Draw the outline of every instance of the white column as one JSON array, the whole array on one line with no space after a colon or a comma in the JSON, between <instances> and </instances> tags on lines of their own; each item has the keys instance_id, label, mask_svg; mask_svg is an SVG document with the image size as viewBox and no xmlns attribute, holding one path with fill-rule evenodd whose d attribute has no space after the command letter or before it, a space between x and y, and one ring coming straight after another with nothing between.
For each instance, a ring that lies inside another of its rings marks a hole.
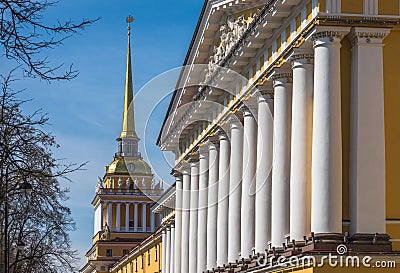
<instances>
[{"instance_id":1,"label":"white column","mask_svg":"<svg viewBox=\"0 0 400 273\"><path fill-rule=\"evenodd\" d=\"M135 202L134 205L134 232L137 232L138 228L138 203Z\"/></svg>"},{"instance_id":2,"label":"white column","mask_svg":"<svg viewBox=\"0 0 400 273\"><path fill-rule=\"evenodd\" d=\"M363 14L368 15L377 15L378 13L378 0L364 0L363 3Z\"/></svg>"},{"instance_id":3,"label":"white column","mask_svg":"<svg viewBox=\"0 0 400 273\"><path fill-rule=\"evenodd\" d=\"M154 232L155 228L155 215L151 210L150 215L150 226L151 232Z\"/></svg>"},{"instance_id":4,"label":"white column","mask_svg":"<svg viewBox=\"0 0 400 273\"><path fill-rule=\"evenodd\" d=\"M107 221L107 225L109 226L110 230L113 230L112 221L112 204L114 203L110 202L107 202L107 210L108 208L107 216L108 220Z\"/></svg>"},{"instance_id":5,"label":"white column","mask_svg":"<svg viewBox=\"0 0 400 273\"><path fill-rule=\"evenodd\" d=\"M209 166L208 153L208 144L203 144L199 149L199 192L198 215L198 236L197 240L198 244L197 255L197 272L201 273L206 270L206 265L207 259L206 255L207 247L207 217L208 195L208 170Z\"/></svg>"},{"instance_id":6,"label":"white column","mask_svg":"<svg viewBox=\"0 0 400 273\"><path fill-rule=\"evenodd\" d=\"M248 259L252 256L252 251L255 246L255 191L256 175L257 153L257 125L255 116L256 114L256 106L249 101L241 108L244 115L243 120L244 133L243 146L243 170L242 193L242 197L241 204L242 202L241 217L241 258Z\"/></svg>"},{"instance_id":7,"label":"white column","mask_svg":"<svg viewBox=\"0 0 400 273\"><path fill-rule=\"evenodd\" d=\"M217 224L218 184L219 163L219 159L218 150L219 149L218 140L214 138L210 138L208 141L209 149L209 182L208 199L207 222L207 252L206 250L207 258L207 270L210 270L216 267L217 253Z\"/></svg>"},{"instance_id":8,"label":"white column","mask_svg":"<svg viewBox=\"0 0 400 273\"><path fill-rule=\"evenodd\" d=\"M161 232L162 232L162 272L166 272L166 264L167 260L166 256L167 242L166 232L166 228L163 228Z\"/></svg>"},{"instance_id":9,"label":"white column","mask_svg":"<svg viewBox=\"0 0 400 273\"><path fill-rule=\"evenodd\" d=\"M147 222L146 224L147 220L147 203L142 203L142 231L145 232L146 232L147 226Z\"/></svg>"},{"instance_id":10,"label":"white column","mask_svg":"<svg viewBox=\"0 0 400 273\"><path fill-rule=\"evenodd\" d=\"M351 96L350 141L350 207L351 229L352 234L360 233L369 234L386 233L385 178L385 138L384 115L384 91L383 68L383 46L382 41L389 33L390 29L368 28L362 28L356 27L351 30L350 37L352 44Z\"/></svg>"},{"instance_id":11,"label":"white column","mask_svg":"<svg viewBox=\"0 0 400 273\"><path fill-rule=\"evenodd\" d=\"M174 224L171 224L171 235L170 252L170 271L171 273L175 273L175 246L175 228Z\"/></svg>"},{"instance_id":12,"label":"white column","mask_svg":"<svg viewBox=\"0 0 400 273\"><path fill-rule=\"evenodd\" d=\"M233 114L228 121L230 125L231 135L231 144L230 167L229 195L228 232L228 263L235 263L238 261L239 257L241 241L241 205L242 183L243 146L243 126L240 120Z\"/></svg>"},{"instance_id":13,"label":"white column","mask_svg":"<svg viewBox=\"0 0 400 273\"><path fill-rule=\"evenodd\" d=\"M165 271L166 273L170 273L171 271L170 272L171 254L171 231L170 226L167 226L166 229L166 256L165 254L166 260Z\"/></svg>"},{"instance_id":14,"label":"white column","mask_svg":"<svg viewBox=\"0 0 400 273\"><path fill-rule=\"evenodd\" d=\"M272 172L273 150L273 90L262 91L258 99L258 127L257 150L257 162L255 208L255 253L265 253L268 243L271 239L271 194Z\"/></svg>"},{"instance_id":15,"label":"white column","mask_svg":"<svg viewBox=\"0 0 400 273\"><path fill-rule=\"evenodd\" d=\"M121 203L117 203L116 212L116 230L119 231L121 230L120 225L121 220L120 219L121 213L120 211Z\"/></svg>"},{"instance_id":16,"label":"white column","mask_svg":"<svg viewBox=\"0 0 400 273\"><path fill-rule=\"evenodd\" d=\"M229 139L227 134L221 130L219 133L220 144L219 142L220 149L219 166L219 174L218 197L218 206L217 229L217 267L222 267L227 264L228 252L228 201L229 187L230 149L230 144Z\"/></svg>"},{"instance_id":17,"label":"white column","mask_svg":"<svg viewBox=\"0 0 400 273\"><path fill-rule=\"evenodd\" d=\"M313 36L314 42L314 60L315 66L314 73L314 96L313 119L312 158L312 202L311 231L315 233L341 233L342 229L342 151L341 106L340 55L340 41L343 36L349 29L344 27L324 28L318 28Z\"/></svg>"},{"instance_id":18,"label":"white column","mask_svg":"<svg viewBox=\"0 0 400 273\"><path fill-rule=\"evenodd\" d=\"M125 230L128 231L129 231L129 209L130 203L125 203Z\"/></svg>"},{"instance_id":19,"label":"white column","mask_svg":"<svg viewBox=\"0 0 400 273\"><path fill-rule=\"evenodd\" d=\"M199 166L198 155L196 155L191 158L191 179L190 184L191 182L190 195L190 215L189 246L189 272L197 272L197 258L198 236L197 238L198 232L198 213L199 191Z\"/></svg>"},{"instance_id":20,"label":"white column","mask_svg":"<svg viewBox=\"0 0 400 273\"><path fill-rule=\"evenodd\" d=\"M183 193L182 174L174 169L172 173L175 178L176 191L175 206L175 241L174 250L174 259L175 257L174 266L174 273L180 273L182 264L181 265L181 261L182 231L182 203Z\"/></svg>"},{"instance_id":21,"label":"white column","mask_svg":"<svg viewBox=\"0 0 400 273\"><path fill-rule=\"evenodd\" d=\"M104 204L103 206L104 202L102 201L100 201L100 230L103 230L104 224Z\"/></svg>"},{"instance_id":22,"label":"white column","mask_svg":"<svg viewBox=\"0 0 400 273\"><path fill-rule=\"evenodd\" d=\"M274 151L272 181L272 205L271 220L272 224L271 229L271 241L273 247L282 247L282 244L285 243L285 236L289 233L290 193L290 151L291 129L291 113L292 91L292 73L284 70L277 70L273 77L274 91L274 140L273 138Z\"/></svg>"},{"instance_id":23,"label":"white column","mask_svg":"<svg viewBox=\"0 0 400 273\"><path fill-rule=\"evenodd\" d=\"M190 215L189 216L190 204L190 166L185 162L182 169L183 183L183 187L182 210L182 230L181 237L182 235L181 256L181 273L189 273L189 227L190 219L189 221Z\"/></svg>"},{"instance_id":24,"label":"white column","mask_svg":"<svg viewBox=\"0 0 400 273\"><path fill-rule=\"evenodd\" d=\"M293 76L292 120L291 160L290 187L290 240L302 241L304 236L310 236L311 230L311 164L312 142L312 128L313 84L313 51L297 50L291 58L292 62Z\"/></svg>"}]
</instances>

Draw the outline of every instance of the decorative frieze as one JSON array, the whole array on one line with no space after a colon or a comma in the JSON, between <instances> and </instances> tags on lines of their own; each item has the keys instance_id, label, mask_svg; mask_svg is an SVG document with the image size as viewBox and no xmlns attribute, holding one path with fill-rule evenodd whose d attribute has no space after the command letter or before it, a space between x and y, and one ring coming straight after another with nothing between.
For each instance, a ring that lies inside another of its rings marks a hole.
<instances>
[{"instance_id":1,"label":"decorative frieze","mask_svg":"<svg viewBox=\"0 0 400 273\"><path fill-rule=\"evenodd\" d=\"M261 97L272 99L274 98L274 90L272 89L266 89L264 90L259 90L260 97L263 96Z\"/></svg>"},{"instance_id":2,"label":"decorative frieze","mask_svg":"<svg viewBox=\"0 0 400 273\"><path fill-rule=\"evenodd\" d=\"M303 64L313 64L314 54L312 50L308 51L305 51L295 52L290 58L291 63L292 61L292 69L295 62L300 62Z\"/></svg>"},{"instance_id":3,"label":"decorative frieze","mask_svg":"<svg viewBox=\"0 0 400 273\"><path fill-rule=\"evenodd\" d=\"M274 83L274 86L278 80L281 82L289 83L293 83L292 82L293 75L292 72L286 71L288 72L279 71L272 75L270 78Z\"/></svg>"},{"instance_id":4,"label":"decorative frieze","mask_svg":"<svg viewBox=\"0 0 400 273\"><path fill-rule=\"evenodd\" d=\"M390 29L381 28L383 29L370 28L367 28L356 27L352 28L350 33L348 37L351 43L352 48L353 47L359 44L382 44L382 40L389 34L390 30Z\"/></svg>"},{"instance_id":5,"label":"decorative frieze","mask_svg":"<svg viewBox=\"0 0 400 273\"><path fill-rule=\"evenodd\" d=\"M334 40L334 38L342 39L343 38L345 33L340 31L330 30L322 30L324 31L319 31L313 34L311 38L312 40L313 41L324 38L329 38L332 43Z\"/></svg>"}]
</instances>

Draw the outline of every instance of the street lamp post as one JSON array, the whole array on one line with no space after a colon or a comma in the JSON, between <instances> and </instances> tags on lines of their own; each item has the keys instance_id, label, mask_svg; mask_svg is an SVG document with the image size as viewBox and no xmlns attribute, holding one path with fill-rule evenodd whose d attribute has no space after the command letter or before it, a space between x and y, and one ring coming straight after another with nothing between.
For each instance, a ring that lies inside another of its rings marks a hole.
<instances>
[{"instance_id":1,"label":"street lamp post","mask_svg":"<svg viewBox=\"0 0 400 273\"><path fill-rule=\"evenodd\" d=\"M8 237L8 227L9 223L8 218L8 188L8 167L6 171L5 188L4 213L5 217L4 222L4 273L8 273L9 262L9 258ZM28 194L30 194L32 190L32 186L29 182L25 181L19 186L19 191L24 192ZM22 247L23 242L19 242L17 247L21 245Z\"/></svg>"}]
</instances>

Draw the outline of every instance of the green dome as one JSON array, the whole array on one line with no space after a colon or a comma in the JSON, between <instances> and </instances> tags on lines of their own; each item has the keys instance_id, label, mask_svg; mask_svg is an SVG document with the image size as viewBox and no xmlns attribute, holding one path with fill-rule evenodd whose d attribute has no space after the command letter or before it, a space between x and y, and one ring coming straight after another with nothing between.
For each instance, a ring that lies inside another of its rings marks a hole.
<instances>
[{"instance_id":1,"label":"green dome","mask_svg":"<svg viewBox=\"0 0 400 273\"><path fill-rule=\"evenodd\" d=\"M115 157L114 161L108 166L107 171L108 174L112 174L116 173L123 174L131 174L151 175L152 173L150 166L142 159L140 158L133 158Z\"/></svg>"}]
</instances>

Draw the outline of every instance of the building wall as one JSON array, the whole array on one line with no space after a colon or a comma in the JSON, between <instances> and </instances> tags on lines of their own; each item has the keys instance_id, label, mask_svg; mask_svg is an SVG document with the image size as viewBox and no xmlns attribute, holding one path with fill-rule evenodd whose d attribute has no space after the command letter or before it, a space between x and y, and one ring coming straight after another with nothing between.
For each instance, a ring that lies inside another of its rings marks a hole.
<instances>
[{"instance_id":1,"label":"building wall","mask_svg":"<svg viewBox=\"0 0 400 273\"><path fill-rule=\"evenodd\" d=\"M127 256L122 258L114 267L110 272L119 273L150 273L161 272L162 263L161 259L162 255L162 247L161 238L157 242L153 243L143 246L139 246L131 251L131 253Z\"/></svg>"},{"instance_id":2,"label":"building wall","mask_svg":"<svg viewBox=\"0 0 400 273\"><path fill-rule=\"evenodd\" d=\"M399 69L398 65L400 61L399 47L400 43L400 27L395 27L384 41L385 46L383 50L384 56L384 82L385 92L384 96L385 108L385 115L386 167L386 207L387 212L386 216L388 221L397 221L397 224L388 222L387 226L388 232L394 239L400 239L400 207L399 203L400 189L400 101L400 84ZM400 242L394 242L394 248L400 251Z\"/></svg>"}]
</instances>

